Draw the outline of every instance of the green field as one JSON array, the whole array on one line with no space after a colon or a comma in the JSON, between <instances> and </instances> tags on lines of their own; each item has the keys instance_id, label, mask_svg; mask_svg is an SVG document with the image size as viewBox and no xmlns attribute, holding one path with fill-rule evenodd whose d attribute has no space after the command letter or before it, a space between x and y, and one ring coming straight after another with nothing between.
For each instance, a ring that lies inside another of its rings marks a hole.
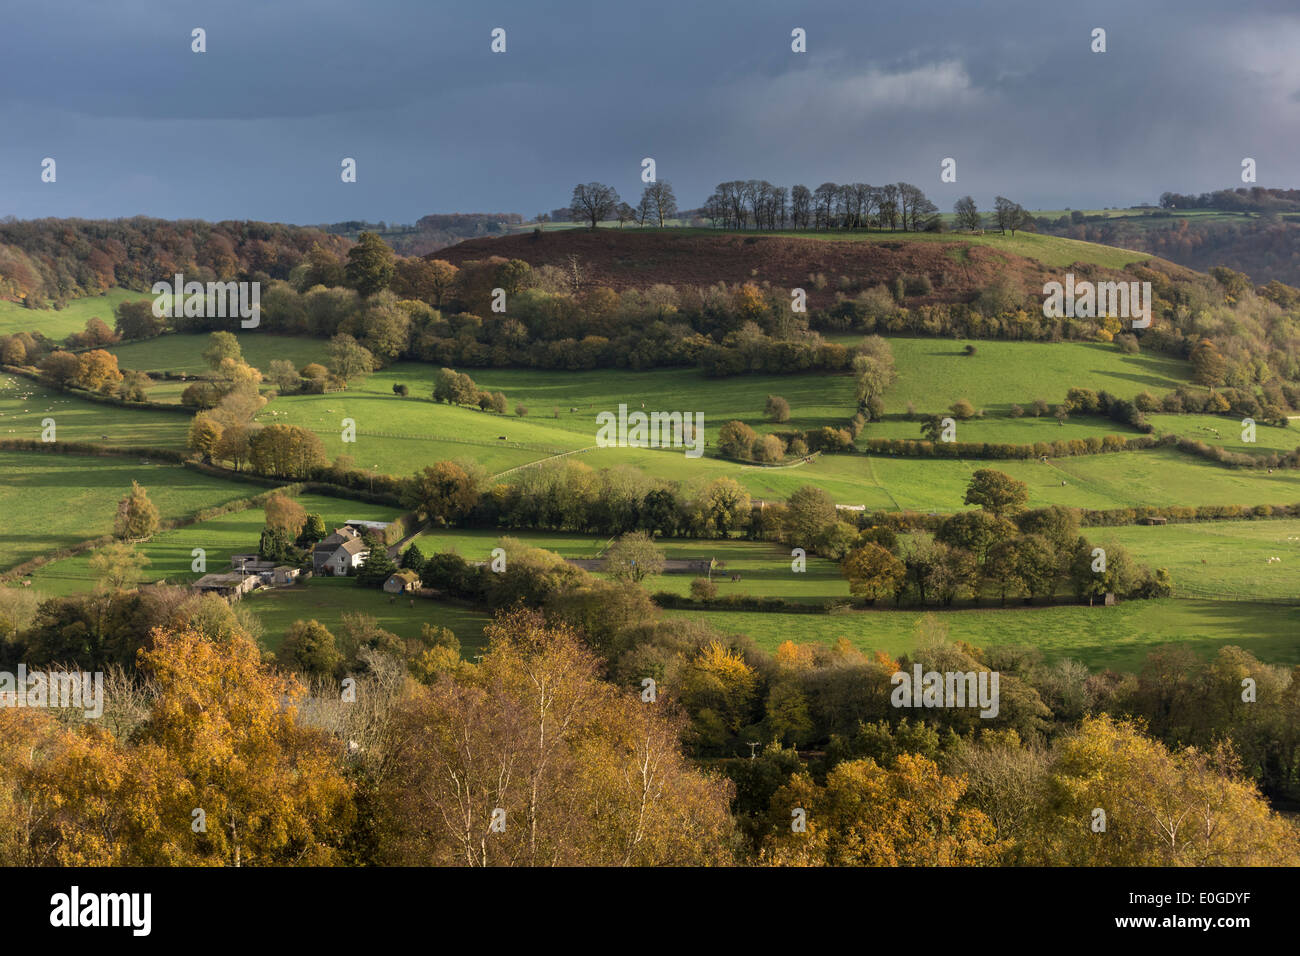
<instances>
[{"instance_id":1,"label":"green field","mask_svg":"<svg viewBox=\"0 0 1300 956\"><path fill-rule=\"evenodd\" d=\"M1070 418L1062 424L1052 415L1016 418L990 415L965 421L954 420L956 441L967 443L993 443L1026 444L1116 435L1127 438L1141 435L1135 428L1108 419L1094 416ZM857 445L862 448L868 439L879 438L922 440L921 422L900 416L887 416L884 420L869 424L859 435ZM951 414L944 410L941 414Z\"/></svg>"},{"instance_id":2,"label":"green field","mask_svg":"<svg viewBox=\"0 0 1300 956\"><path fill-rule=\"evenodd\" d=\"M439 458L475 458L494 474L595 444L597 413L619 407L704 414L706 441L714 442L723 423L736 418L761 431L843 425L855 411L852 376L812 374L709 379L696 369L558 371L471 369L479 386L506 394L512 413L503 416L433 403L429 398L437 368L423 363L398 363L337 394L282 396L261 412L258 421L304 425L321 435L329 455L349 454L358 467L380 473L407 474ZM986 418L959 423L960 440L1022 443L1133 432L1104 419L1072 419L1062 426L1052 418L1007 418L1013 400L1026 406L1038 397L1058 403L1072 383L1129 397L1142 390L1167 391L1185 381L1186 362L1147 356L1125 356L1113 347L1076 343L982 342L977 356L964 356L957 345L936 339L892 338L900 379L885 397L890 416L864 430L863 437L919 438L919 425L901 417L909 402L921 413L942 412L957 398L967 398L986 411ZM157 422L135 416L161 414L96 407L93 420L66 437L156 443L180 447L185 421L166 421L165 433L151 435ZM176 335L117 348L125 366L201 370L205 335ZM245 333L248 359L265 364L278 355L300 363L321 357L319 340ZM768 394L781 394L792 406L792 418L779 427L765 421L762 410ZM599 458L610 463L645 460L643 449L602 449ZM184 382L160 382L150 394L155 401L178 401ZM343 419L356 421L356 443L342 441ZM405 399L393 395L394 384L406 384L411 394ZM517 404L530 410L523 419L513 413ZM690 474L709 470L694 461ZM95 431L106 418L114 427Z\"/></svg>"},{"instance_id":3,"label":"green field","mask_svg":"<svg viewBox=\"0 0 1300 956\"><path fill-rule=\"evenodd\" d=\"M380 627L405 638L418 638L423 624L446 627L454 632L462 644L462 655L467 658L484 648L482 628L490 619L490 615L456 604L419 598L396 598L376 589L359 587L351 578L314 578L303 585L256 592L243 599L246 606L255 612L265 628L262 643L268 650L277 651L289 627L297 620L315 619L337 634L344 614L362 613L376 618Z\"/></svg>"},{"instance_id":4,"label":"green field","mask_svg":"<svg viewBox=\"0 0 1300 956\"><path fill-rule=\"evenodd\" d=\"M208 346L210 337L205 334L168 334L157 338L114 346L109 351L117 354L120 368L154 372L169 371L190 374L204 373L210 370L201 353ZM322 339L297 336L274 335L259 331L239 331L237 324L230 330L239 341L245 362L266 372L272 360L290 360L299 368L309 363L325 364L328 357L328 342Z\"/></svg>"},{"instance_id":5,"label":"green field","mask_svg":"<svg viewBox=\"0 0 1300 956\"><path fill-rule=\"evenodd\" d=\"M1146 565L1169 568L1175 584L1175 596L1289 601L1300 600L1300 520L1289 519L1205 522L1159 526L1136 526L1088 529L1086 533L1096 544L1116 540ZM1270 564L1270 556L1282 559Z\"/></svg>"},{"instance_id":6,"label":"green field","mask_svg":"<svg viewBox=\"0 0 1300 956\"><path fill-rule=\"evenodd\" d=\"M256 552L264 522L264 510L259 507L218 516L209 520L161 533L137 547L152 562L144 570L145 581L165 580L171 583L190 583L203 575L192 569L194 548L204 549L207 572L220 573L230 571L230 554ZM321 513L329 530L350 519L388 521L397 516L398 510L319 495L304 495L296 498L308 513ZM89 555L80 555L51 563L33 572L34 586L45 593L64 594L93 587L94 581L89 565ZM266 490L255 486L243 486L245 493L234 497L246 497Z\"/></svg>"},{"instance_id":7,"label":"green field","mask_svg":"<svg viewBox=\"0 0 1300 956\"><path fill-rule=\"evenodd\" d=\"M1069 387L1083 387L1130 399L1143 390L1160 395L1190 381L1190 363L1161 355L1126 355L1113 345L1072 342L1050 343L1002 341L975 341L977 353L968 357L962 352L965 342L930 338L888 338L896 363L899 379L883 398L888 412L903 412L910 401L919 412L939 413L961 397L991 413L1006 414L1014 403L1027 408L1038 397L1053 405L1065 399ZM851 345L861 337L835 336L835 340Z\"/></svg>"},{"instance_id":8,"label":"green field","mask_svg":"<svg viewBox=\"0 0 1300 956\"><path fill-rule=\"evenodd\" d=\"M1254 443L1242 440L1245 432L1240 418L1230 416L1179 414L1148 414L1147 419L1155 428L1157 434L1172 433L1184 438L1194 439L1235 452L1262 454L1270 452L1290 452L1300 445L1300 429L1293 427L1283 428L1262 423L1256 423Z\"/></svg>"},{"instance_id":9,"label":"green field","mask_svg":"<svg viewBox=\"0 0 1300 956\"><path fill-rule=\"evenodd\" d=\"M659 539L658 544L668 559L714 559L719 563L711 578L717 584L719 596L737 595L775 597L806 603L849 599L848 587L835 562L809 555L804 573L792 573L790 550L774 543L738 540ZM566 558L593 558L601 556L610 539L588 536L521 531L438 529L424 532L414 540L426 555L438 552L456 552L468 561L486 561L502 536L512 536L534 547L550 550ZM648 578L642 583L647 591L688 595L694 573L665 573ZM741 580L733 583L731 575L739 573Z\"/></svg>"},{"instance_id":10,"label":"green field","mask_svg":"<svg viewBox=\"0 0 1300 956\"><path fill-rule=\"evenodd\" d=\"M108 291L105 295L88 297L72 300L63 310L47 309L29 309L18 303L0 301L0 334L10 334L21 331L38 331L54 341L62 341L68 334L83 330L88 319L98 317L111 328L115 325L115 309L121 302L153 298L150 294L115 288Z\"/></svg>"},{"instance_id":11,"label":"green field","mask_svg":"<svg viewBox=\"0 0 1300 956\"><path fill-rule=\"evenodd\" d=\"M1207 657L1226 644L1237 644L1267 662L1288 666L1300 664L1300 607L1282 607L1261 603L1163 599L1125 602L1114 607L1063 606L1008 609L965 609L935 613L949 629L949 639L965 641L979 647L1028 646L1039 648L1048 660L1070 658L1083 661L1093 670L1137 670L1150 650L1164 644L1179 644ZM785 642L832 644L844 637L861 650L903 654L916 644L915 626L922 611L865 610L836 614L780 614L749 612L667 611L665 616L697 618L725 633L745 633L769 651Z\"/></svg>"},{"instance_id":12,"label":"green field","mask_svg":"<svg viewBox=\"0 0 1300 956\"><path fill-rule=\"evenodd\" d=\"M189 415L164 410L134 409L90 401L47 388L27 378L0 373L0 438L41 440L44 419L54 419L56 440L62 442L76 441L121 445L183 449L190 421Z\"/></svg>"},{"instance_id":13,"label":"green field","mask_svg":"<svg viewBox=\"0 0 1300 956\"><path fill-rule=\"evenodd\" d=\"M4 514L8 529L3 537L7 545L0 567L11 567L40 555L112 532L117 502L130 492L133 479L144 485L163 519L181 518L200 510L261 492L261 488L205 475L176 465L152 463L145 465L135 458L77 456L34 452L0 451L0 513Z\"/></svg>"},{"instance_id":14,"label":"green field","mask_svg":"<svg viewBox=\"0 0 1300 956\"><path fill-rule=\"evenodd\" d=\"M1028 483L1030 507L1058 505L1099 509L1145 505L1278 504L1300 501L1300 472L1293 470L1262 471L1229 469L1168 448L1058 459L1049 462L928 459L859 455L827 455L808 463L774 468L742 465L710 458L688 460L680 452L643 449L596 449L577 458L586 465L599 468L628 463L663 479L703 483L724 475L736 479L756 497L769 500L784 499L799 486L811 484L824 488L840 505L863 505L872 510L914 510L948 512L960 510L970 475L980 468L994 468Z\"/></svg>"},{"instance_id":15,"label":"green field","mask_svg":"<svg viewBox=\"0 0 1300 956\"><path fill-rule=\"evenodd\" d=\"M695 369L567 371L470 369L480 387L505 393L512 413L503 416L431 402L435 366L402 362L371 376L341 394L281 396L258 416L261 423L282 422L309 427L321 436L330 455L348 454L363 468L403 475L440 458L476 457L492 474L596 443L597 413L619 407L704 414L706 440L713 443L722 424L736 418L761 431L843 426L855 411L852 376L819 374L744 376L711 380ZM967 398L988 412L987 418L958 424L961 440L1023 443L1136 432L1100 418L1074 418L1061 427L1054 418L1007 418L1012 403L1030 404L1038 396L1057 403L1074 384L1130 398L1141 390L1167 391L1186 381L1187 363L1172 359L1124 355L1113 347L1076 343L983 343L977 356L965 357L957 346L938 339L892 338L900 379L885 397L891 417L868 427L863 436L920 438L919 424L899 417L910 401L920 413L944 411L957 398ZM777 427L764 420L763 408L768 394L781 394L792 405L791 421ZM603 449L585 460L607 463L655 461L642 449ZM342 442L342 419L356 421L357 442ZM411 396L398 399L391 390L395 384L407 385ZM710 466L693 460L688 473L706 473ZM522 403L530 414L520 419L513 410ZM672 477L687 477L674 465Z\"/></svg>"}]
</instances>

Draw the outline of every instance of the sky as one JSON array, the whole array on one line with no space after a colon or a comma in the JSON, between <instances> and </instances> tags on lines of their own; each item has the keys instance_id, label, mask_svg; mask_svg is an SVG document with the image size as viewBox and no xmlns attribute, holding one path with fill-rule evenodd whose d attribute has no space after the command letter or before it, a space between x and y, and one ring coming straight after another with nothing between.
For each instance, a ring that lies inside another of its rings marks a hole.
<instances>
[{"instance_id":1,"label":"sky","mask_svg":"<svg viewBox=\"0 0 1300 956\"><path fill-rule=\"evenodd\" d=\"M1161 191L1196 192L1240 186L1242 158L1255 159L1259 186L1300 187L1300 4L1292 0L1110 0L765 2L761 0L656 0L652 2L317 0L45 0L7 6L0 39L0 216L110 218L143 214L167 218L246 219L312 224L358 219L406 224L433 212L518 212L526 217L567 204L575 182L604 181L635 205L643 158L651 157L684 208L698 207L720 180L757 178L779 185L909 181L921 187L943 210L968 193L985 209L1000 194L1033 209L1095 208L1157 201ZM343 158L356 159L357 182L340 181ZM956 159L956 183L939 180L944 158ZM793 29L806 30L807 53L791 51ZM193 29L206 30L206 53L191 51ZM1106 30L1106 53L1092 53L1094 28ZM493 29L505 29L506 52L491 52ZM42 182L42 159L55 159L56 182Z\"/></svg>"}]
</instances>

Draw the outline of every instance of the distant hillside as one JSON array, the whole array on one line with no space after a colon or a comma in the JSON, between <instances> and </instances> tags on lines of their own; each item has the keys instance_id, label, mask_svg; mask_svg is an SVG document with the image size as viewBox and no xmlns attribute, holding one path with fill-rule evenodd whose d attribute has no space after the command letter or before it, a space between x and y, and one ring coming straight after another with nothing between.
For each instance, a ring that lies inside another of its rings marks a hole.
<instances>
[{"instance_id":1,"label":"distant hillside","mask_svg":"<svg viewBox=\"0 0 1300 956\"><path fill-rule=\"evenodd\" d=\"M933 292L917 301L966 301L1001 275L1019 280L1026 289L1038 288L1072 266L1081 275L1093 270L1114 271L1148 258L1145 254L1021 232L1015 236L907 233L777 235L729 233L705 229L648 230L604 228L521 233L499 238L469 240L437 252L436 257L456 264L493 257L518 258L532 265L567 269L575 256L585 281L621 290L661 283L678 286L707 286L717 283L766 282L775 287L805 288L813 305L833 303L837 291L850 292L900 278L928 277Z\"/></svg>"},{"instance_id":2,"label":"distant hillside","mask_svg":"<svg viewBox=\"0 0 1300 956\"><path fill-rule=\"evenodd\" d=\"M146 217L111 220L53 219L0 221L0 301L19 302L30 308L61 306L86 296L98 296L116 287L146 293L155 282L181 271L201 281L262 273L274 279L285 279L315 243L340 256L351 243L314 228L252 221L163 220Z\"/></svg>"},{"instance_id":3,"label":"distant hillside","mask_svg":"<svg viewBox=\"0 0 1300 956\"><path fill-rule=\"evenodd\" d=\"M423 217L413 226L355 221L336 223L319 226L323 230L355 241L362 231L376 232L397 254L407 256L423 256L466 239L477 237L504 235L524 221L518 213L454 213L450 214L432 214Z\"/></svg>"},{"instance_id":4,"label":"distant hillside","mask_svg":"<svg viewBox=\"0 0 1300 956\"><path fill-rule=\"evenodd\" d=\"M1246 274L1259 286L1275 280L1294 286L1300 285L1300 213L1272 211L1256 212L1203 209L1176 210L1146 209L1063 215L1059 217L1041 216L1036 220L1039 230L1053 235L1138 249L1202 272L1221 265Z\"/></svg>"}]
</instances>

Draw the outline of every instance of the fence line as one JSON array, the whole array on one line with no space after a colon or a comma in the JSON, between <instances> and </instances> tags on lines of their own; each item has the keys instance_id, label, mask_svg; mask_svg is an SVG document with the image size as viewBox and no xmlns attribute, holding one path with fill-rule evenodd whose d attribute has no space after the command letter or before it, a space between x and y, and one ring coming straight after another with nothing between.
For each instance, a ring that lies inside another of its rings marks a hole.
<instances>
[{"instance_id":1,"label":"fence line","mask_svg":"<svg viewBox=\"0 0 1300 956\"><path fill-rule=\"evenodd\" d=\"M585 453L595 449L600 446L589 446L584 448L568 451L552 455L546 458L523 464L493 475L490 479L495 480L517 471L570 455Z\"/></svg>"}]
</instances>

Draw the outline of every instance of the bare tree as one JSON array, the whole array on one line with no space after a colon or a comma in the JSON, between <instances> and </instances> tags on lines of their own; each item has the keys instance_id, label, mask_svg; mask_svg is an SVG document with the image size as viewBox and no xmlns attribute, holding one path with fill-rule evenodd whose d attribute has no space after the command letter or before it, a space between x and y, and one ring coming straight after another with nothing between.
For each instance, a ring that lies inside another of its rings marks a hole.
<instances>
[{"instance_id":1,"label":"bare tree","mask_svg":"<svg viewBox=\"0 0 1300 956\"><path fill-rule=\"evenodd\" d=\"M968 195L958 200L954 205L955 223L958 228L974 231L980 229L981 217L975 202L972 197Z\"/></svg>"},{"instance_id":2,"label":"bare tree","mask_svg":"<svg viewBox=\"0 0 1300 956\"><path fill-rule=\"evenodd\" d=\"M643 192L642 205L649 203L648 207L651 211L660 228L664 226L666 220L673 218L678 214L677 203L670 182L663 179L655 182L648 184Z\"/></svg>"},{"instance_id":3,"label":"bare tree","mask_svg":"<svg viewBox=\"0 0 1300 956\"><path fill-rule=\"evenodd\" d=\"M839 187L835 183L827 182L819 186L813 193L815 214L815 224L817 228L823 227L830 229L832 222L835 202Z\"/></svg>"},{"instance_id":4,"label":"bare tree","mask_svg":"<svg viewBox=\"0 0 1300 956\"><path fill-rule=\"evenodd\" d=\"M994 219L999 230L1004 233L1009 229L1014 237L1015 230L1023 227L1025 220L1030 218L1024 209L1018 204L1004 197L998 196L995 200Z\"/></svg>"},{"instance_id":5,"label":"bare tree","mask_svg":"<svg viewBox=\"0 0 1300 956\"><path fill-rule=\"evenodd\" d=\"M809 227L812 199L812 192L805 186L800 184L792 187L790 195L792 224L795 229L803 228L805 229Z\"/></svg>"},{"instance_id":6,"label":"bare tree","mask_svg":"<svg viewBox=\"0 0 1300 956\"><path fill-rule=\"evenodd\" d=\"M592 228L596 228L599 222L610 218L620 200L617 191L612 187L597 182L575 185L570 205L570 209L575 220L589 222Z\"/></svg>"},{"instance_id":7,"label":"bare tree","mask_svg":"<svg viewBox=\"0 0 1300 956\"><path fill-rule=\"evenodd\" d=\"M899 221L900 205L899 188L897 184L889 184L880 188L878 201L879 205L881 225L882 230L887 223L891 232L896 230Z\"/></svg>"}]
</instances>

